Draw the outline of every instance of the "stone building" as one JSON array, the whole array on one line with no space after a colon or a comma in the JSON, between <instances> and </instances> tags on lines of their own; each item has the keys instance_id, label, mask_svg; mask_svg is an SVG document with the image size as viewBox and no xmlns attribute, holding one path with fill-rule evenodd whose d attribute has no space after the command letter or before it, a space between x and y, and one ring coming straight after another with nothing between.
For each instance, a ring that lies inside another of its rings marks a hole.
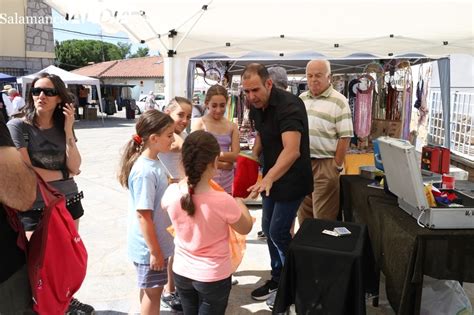
<instances>
[{"instance_id":1,"label":"stone building","mask_svg":"<svg viewBox=\"0 0 474 315\"><path fill-rule=\"evenodd\" d=\"M54 63L55 55L54 46L52 9L41 1L35 0L0 0L1 7L0 16L0 72L15 76L19 76L34 73Z\"/></svg>"}]
</instances>

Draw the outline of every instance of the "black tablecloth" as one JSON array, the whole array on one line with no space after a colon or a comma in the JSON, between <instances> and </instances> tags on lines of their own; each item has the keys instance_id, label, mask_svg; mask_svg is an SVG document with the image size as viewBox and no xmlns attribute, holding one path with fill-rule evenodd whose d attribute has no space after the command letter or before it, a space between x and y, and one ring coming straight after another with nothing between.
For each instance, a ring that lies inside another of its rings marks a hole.
<instances>
[{"instance_id":1,"label":"black tablecloth","mask_svg":"<svg viewBox=\"0 0 474 315\"><path fill-rule=\"evenodd\" d=\"M374 266L374 261L366 226L361 224L313 219L306 219L291 242L282 274L274 307L274 312L285 312L289 305L295 303L297 314L342 314L346 315L355 314L365 314L365 292L377 292L378 280ZM340 237L329 236L321 233L324 229L331 230L335 227L345 226L351 231L351 235Z\"/></svg>"},{"instance_id":2,"label":"black tablecloth","mask_svg":"<svg viewBox=\"0 0 474 315\"><path fill-rule=\"evenodd\" d=\"M341 206L346 218L352 216L355 222L360 222L367 225L377 266L385 274L387 297L394 310L399 314L418 314L423 276L427 275L439 279L450 279L468 282L474 282L474 230L467 229L451 230L432 230L418 226L415 219L398 207L396 197L386 194L383 190L367 187L370 181L354 174L353 176L341 176Z\"/></svg>"}]
</instances>

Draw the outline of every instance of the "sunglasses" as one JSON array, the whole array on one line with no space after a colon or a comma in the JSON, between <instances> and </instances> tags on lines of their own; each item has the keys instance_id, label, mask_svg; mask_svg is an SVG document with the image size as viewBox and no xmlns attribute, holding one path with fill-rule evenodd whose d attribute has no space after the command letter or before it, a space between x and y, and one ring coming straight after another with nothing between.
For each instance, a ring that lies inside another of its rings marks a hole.
<instances>
[{"instance_id":1,"label":"sunglasses","mask_svg":"<svg viewBox=\"0 0 474 315\"><path fill-rule=\"evenodd\" d=\"M56 89L52 88L33 88L32 87L31 92L33 96L38 96L43 92L46 96L50 97L54 96L58 96L58 92Z\"/></svg>"}]
</instances>

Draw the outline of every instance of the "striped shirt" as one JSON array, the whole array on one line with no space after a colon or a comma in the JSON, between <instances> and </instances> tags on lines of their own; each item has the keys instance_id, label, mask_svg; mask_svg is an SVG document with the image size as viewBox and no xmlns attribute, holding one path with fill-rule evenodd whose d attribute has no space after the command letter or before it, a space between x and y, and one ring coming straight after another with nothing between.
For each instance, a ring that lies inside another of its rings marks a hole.
<instances>
[{"instance_id":1,"label":"striped shirt","mask_svg":"<svg viewBox=\"0 0 474 315\"><path fill-rule=\"evenodd\" d=\"M334 89L332 85L318 96L313 96L310 91L304 92L299 97L304 101L308 117L310 145L310 154L312 158L334 158L336 151L337 143L339 138L353 137L353 127L350 109L346 98Z\"/></svg>"}]
</instances>

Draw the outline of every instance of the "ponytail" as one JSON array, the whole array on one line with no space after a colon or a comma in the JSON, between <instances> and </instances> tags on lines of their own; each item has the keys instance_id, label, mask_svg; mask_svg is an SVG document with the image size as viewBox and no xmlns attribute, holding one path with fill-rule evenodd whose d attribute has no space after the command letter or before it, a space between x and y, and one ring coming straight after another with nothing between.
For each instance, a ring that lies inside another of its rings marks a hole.
<instances>
[{"instance_id":1,"label":"ponytail","mask_svg":"<svg viewBox=\"0 0 474 315\"><path fill-rule=\"evenodd\" d=\"M124 187L128 189L129 187L129 175L134 164L143 151L150 135L155 134L159 135L174 123L173 119L167 115L157 110L149 110L140 115L136 125L136 133L127 143L124 149L120 164L120 168L118 174L118 182Z\"/></svg>"},{"instance_id":2,"label":"ponytail","mask_svg":"<svg viewBox=\"0 0 474 315\"><path fill-rule=\"evenodd\" d=\"M123 187L128 189L129 187L128 177L129 177L131 170L134 164L138 158L141 154L143 149L143 141L141 137L135 134L127 143L124 149L124 152L121 159L119 172L118 177L119 182Z\"/></svg>"}]
</instances>

